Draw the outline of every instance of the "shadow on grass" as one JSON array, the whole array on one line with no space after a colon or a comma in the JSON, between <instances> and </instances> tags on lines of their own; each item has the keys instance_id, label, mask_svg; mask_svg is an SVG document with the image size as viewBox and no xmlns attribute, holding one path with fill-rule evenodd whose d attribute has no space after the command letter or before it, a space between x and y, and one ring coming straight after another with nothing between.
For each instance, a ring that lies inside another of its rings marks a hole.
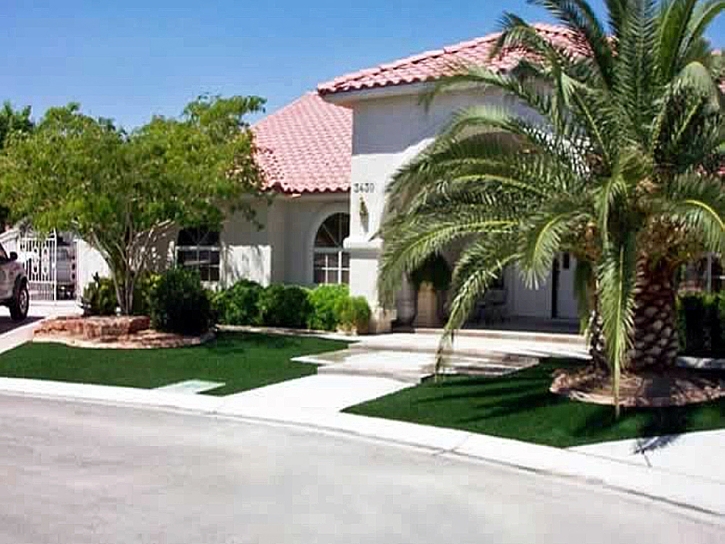
<instances>
[{"instance_id":1,"label":"shadow on grass","mask_svg":"<svg viewBox=\"0 0 725 544\"><path fill-rule=\"evenodd\" d=\"M438 383L430 381L416 387L368 402L344 411L365 415L390 418L443 427L447 427L561 447L566 447L633 438L639 439L636 451L642 452L669 447L682 433L697 430L725 428L725 401L677 408L623 410L621 418L615 419L614 407L578 402L550 393L549 389L555 370L583 365L575 361L549 360L513 375L496 378L443 377Z\"/></svg>"}]
</instances>

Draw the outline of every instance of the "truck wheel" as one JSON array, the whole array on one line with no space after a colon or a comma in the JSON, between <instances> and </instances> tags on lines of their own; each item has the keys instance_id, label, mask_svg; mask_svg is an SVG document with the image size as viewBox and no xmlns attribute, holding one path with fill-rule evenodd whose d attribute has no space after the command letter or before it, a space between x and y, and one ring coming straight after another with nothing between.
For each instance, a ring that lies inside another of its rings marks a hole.
<instances>
[{"instance_id":1,"label":"truck wheel","mask_svg":"<svg viewBox=\"0 0 725 544\"><path fill-rule=\"evenodd\" d=\"M24 282L17 288L13 299L10 304L10 309L11 319L14 321L23 321L27 316L29 308L29 294L26 283Z\"/></svg>"}]
</instances>

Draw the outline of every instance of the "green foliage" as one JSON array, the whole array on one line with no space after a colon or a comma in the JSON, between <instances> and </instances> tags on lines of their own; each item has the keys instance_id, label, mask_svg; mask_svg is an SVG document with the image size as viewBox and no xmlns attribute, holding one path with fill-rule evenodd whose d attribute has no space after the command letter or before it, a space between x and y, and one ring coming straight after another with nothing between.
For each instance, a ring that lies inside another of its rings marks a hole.
<instances>
[{"instance_id":1,"label":"green foliage","mask_svg":"<svg viewBox=\"0 0 725 544\"><path fill-rule=\"evenodd\" d=\"M0 150L2 150L7 139L11 134L22 135L28 134L33 131L34 125L30 117L31 113L31 108L27 106L19 110L15 110L11 103L6 101L0 110Z\"/></svg>"},{"instance_id":2,"label":"green foliage","mask_svg":"<svg viewBox=\"0 0 725 544\"><path fill-rule=\"evenodd\" d=\"M149 248L179 225L216 225L231 211L238 210L253 219L253 201L248 195L262 196L262 174L254 160L253 135L244 119L246 115L260 111L264 100L254 97L203 97L188 105L180 119L155 117L146 125L129 133L106 119L96 119L82 113L77 104L49 109L31 133L25 134L17 130L10 133L0 154L0 202L9 208L13 219L28 218L37 230L46 231L54 229L74 231L101 253L119 284L119 305L124 314L132 312L136 278L146 270Z\"/></svg>"},{"instance_id":3,"label":"green foliage","mask_svg":"<svg viewBox=\"0 0 725 544\"><path fill-rule=\"evenodd\" d=\"M212 295L212 304L219 324L240 326L247 325L259 325L259 298L263 289L261 285L255 282L247 280L240 280L228 289L217 292Z\"/></svg>"},{"instance_id":4,"label":"green foliage","mask_svg":"<svg viewBox=\"0 0 725 544\"><path fill-rule=\"evenodd\" d=\"M91 282L86 286L82 299L85 311L90 315L110 316L115 315L118 305L115 286L112 278L103 278L96 274ZM145 273L136 281L132 315L149 315L151 310L151 299L153 291L160 281L161 275L150 273Z\"/></svg>"},{"instance_id":5,"label":"green foliage","mask_svg":"<svg viewBox=\"0 0 725 544\"><path fill-rule=\"evenodd\" d=\"M685 295L679 298L677 308L680 345L680 352L686 355L706 357L725 357L725 294L707 294L700 293Z\"/></svg>"},{"instance_id":6,"label":"green foliage","mask_svg":"<svg viewBox=\"0 0 725 544\"><path fill-rule=\"evenodd\" d=\"M411 275L412 282L416 290L424 283L431 283L436 291L445 291L450 287L451 281L451 271L449 266L445 259L441 256L436 254L431 256L422 263Z\"/></svg>"},{"instance_id":7,"label":"green foliage","mask_svg":"<svg viewBox=\"0 0 725 544\"><path fill-rule=\"evenodd\" d=\"M265 288L254 282L242 280L230 288L211 294L213 311L218 323L228 325L257 325L273 327L298 328L333 331L338 329L366 331L370 317L370 309L364 297L350 297L348 285L322 285L313 289L281 284L273 284Z\"/></svg>"},{"instance_id":8,"label":"green foliage","mask_svg":"<svg viewBox=\"0 0 725 544\"><path fill-rule=\"evenodd\" d=\"M161 281L162 275L157 273L145 272L137 280L135 284L135 291L133 301L133 315L144 315L149 316L151 312L152 299L154 291Z\"/></svg>"},{"instance_id":9,"label":"green foliage","mask_svg":"<svg viewBox=\"0 0 725 544\"><path fill-rule=\"evenodd\" d=\"M308 298L312 308L307 324L309 329L332 331L336 330L340 322L339 316L337 310L338 303L349 298L349 289L347 285L320 285L309 292Z\"/></svg>"},{"instance_id":10,"label":"green foliage","mask_svg":"<svg viewBox=\"0 0 725 544\"><path fill-rule=\"evenodd\" d=\"M108 278L102 278L97 274L93 276L93 281L87 285L84 291L82 301L83 301L84 311L90 315L97 316L111 316L116 314L117 302L117 298L114 285L112 279Z\"/></svg>"},{"instance_id":11,"label":"green foliage","mask_svg":"<svg viewBox=\"0 0 725 544\"><path fill-rule=\"evenodd\" d=\"M356 332L360 334L364 334L368 332L371 315L371 310L365 297L360 296L356 297L349 297L339 300L336 305L335 311L338 316L339 326L342 330L350 332Z\"/></svg>"},{"instance_id":12,"label":"green foliage","mask_svg":"<svg viewBox=\"0 0 725 544\"><path fill-rule=\"evenodd\" d=\"M150 300L150 315L153 327L159 330L187 335L198 335L207 331L212 323L212 314L211 303L198 275L195 271L179 267L170 270L161 275L151 293Z\"/></svg>"},{"instance_id":13,"label":"green foliage","mask_svg":"<svg viewBox=\"0 0 725 544\"><path fill-rule=\"evenodd\" d=\"M258 305L260 321L262 325L273 327L304 328L312 311L312 307L308 299L308 291L302 287L289 285L274 284L267 287L260 293Z\"/></svg>"}]
</instances>

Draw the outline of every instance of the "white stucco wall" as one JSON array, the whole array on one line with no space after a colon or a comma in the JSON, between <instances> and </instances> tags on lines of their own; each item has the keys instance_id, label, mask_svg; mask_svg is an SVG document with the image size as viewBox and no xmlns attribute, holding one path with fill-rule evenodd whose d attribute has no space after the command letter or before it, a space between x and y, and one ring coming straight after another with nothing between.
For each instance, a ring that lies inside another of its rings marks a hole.
<instances>
[{"instance_id":1,"label":"white stucco wall","mask_svg":"<svg viewBox=\"0 0 725 544\"><path fill-rule=\"evenodd\" d=\"M349 196L346 192L320 195L310 194L293 197L277 196L270 207L260 206L257 210L257 217L263 225L262 230L258 230L241 215L235 215L226 222L222 234L222 242L224 246L224 284L229 285L242 278L251 279L266 285L273 281L301 285L313 285L313 255L314 239L317 231L326 218L335 213L349 213Z\"/></svg>"},{"instance_id":2,"label":"white stucco wall","mask_svg":"<svg viewBox=\"0 0 725 544\"><path fill-rule=\"evenodd\" d=\"M377 306L376 280L381 241L373 238L379 227L384 214L386 189L396 171L419 153L447 126L455 112L472 105L485 104L515 109L518 113L533 119L537 115L511 98L496 92L483 92L479 90L469 90L440 95L427 110L420 102L418 94L369 97L350 103L354 113L352 173L351 178L351 235L348 244L351 254L351 292L367 297L373 307ZM517 274L510 272L508 284L511 288L508 301L508 314L547 318L551 316L551 291L548 285L534 291L526 289ZM367 221L360 213L362 199L368 211Z\"/></svg>"}]
</instances>

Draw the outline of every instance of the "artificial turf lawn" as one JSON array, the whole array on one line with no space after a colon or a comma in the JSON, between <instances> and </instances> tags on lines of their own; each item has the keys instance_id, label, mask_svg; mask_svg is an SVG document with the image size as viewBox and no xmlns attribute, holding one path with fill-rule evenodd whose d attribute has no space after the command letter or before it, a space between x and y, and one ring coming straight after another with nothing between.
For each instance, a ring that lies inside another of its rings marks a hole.
<instances>
[{"instance_id":1,"label":"artificial turf lawn","mask_svg":"<svg viewBox=\"0 0 725 544\"><path fill-rule=\"evenodd\" d=\"M289 361L294 357L344 349L347 343L310 337L298 337L227 333L201 346L173 349L130 350L73 348L57 344L29 343L0 355L0 376L39 379L143 388L153 388L193 379L222 382L226 385L207 393L222 396L317 373L315 365Z\"/></svg>"},{"instance_id":2,"label":"artificial turf lawn","mask_svg":"<svg viewBox=\"0 0 725 544\"><path fill-rule=\"evenodd\" d=\"M619 420L615 421L613 407L573 402L549 392L553 370L575 364L567 361L548 360L537 366L507 377L493 379L453 377L442 378L437 384L431 380L415 387L346 409L350 413L462 430L560 447L568 447L612 440L678 434L689 431L725 428L725 400L679 408L644 410L624 410Z\"/></svg>"}]
</instances>

